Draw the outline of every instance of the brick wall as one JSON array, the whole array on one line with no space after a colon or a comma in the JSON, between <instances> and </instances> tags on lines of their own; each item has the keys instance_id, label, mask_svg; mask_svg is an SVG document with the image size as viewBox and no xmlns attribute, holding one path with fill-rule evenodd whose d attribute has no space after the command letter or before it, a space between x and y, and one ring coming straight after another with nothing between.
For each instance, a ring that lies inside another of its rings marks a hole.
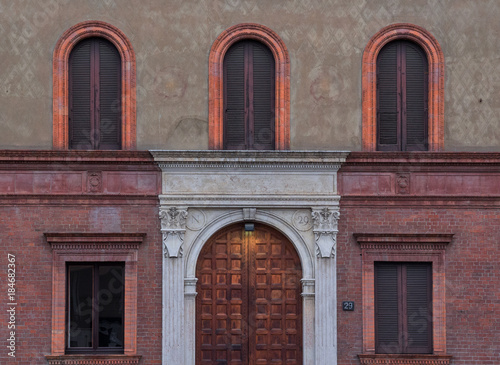
<instances>
[{"instance_id":1,"label":"brick wall","mask_svg":"<svg viewBox=\"0 0 500 365\"><path fill-rule=\"evenodd\" d=\"M397 193L397 179L392 180L396 187L378 194L371 184L365 184L367 188L354 191L344 185L341 203L337 254L338 269L338 364L343 365L359 364L358 354L362 353L363 346L362 289L362 264L361 249L353 234L360 233L453 234L453 239L447 246L445 252L446 300L446 322L447 354L452 356L451 365L491 365L500 363L500 280L499 250L500 232L500 200L498 194L491 194L492 184L475 185L473 194L460 194L452 184L448 192L443 187L440 195L435 197L411 190L414 175L425 176L438 185L451 176L458 177L475 174L486 177L498 173L498 163L488 165L476 163L461 163L443 162L442 156L418 162L409 160L389 163L383 166L381 159L376 157L370 162L361 162L361 154L352 154L341 170L339 179L363 186L369 174L385 176L405 171L411 188L401 195ZM346 300L355 301L356 308L354 312L342 311L341 303Z\"/></svg>"},{"instance_id":2,"label":"brick wall","mask_svg":"<svg viewBox=\"0 0 500 365\"><path fill-rule=\"evenodd\" d=\"M37 151L9 152L1 151L0 156L0 175L8 182L9 190L0 190L0 265L2 274L0 284L2 317L0 331L2 342L0 357L0 364L46 364L45 355L51 355L53 252L43 233L141 233L146 234L138 249L137 298L137 355L142 356L141 364L161 364L162 253L160 227L158 216L158 195L160 175L148 152L115 152L111 155L99 152L71 152ZM7 340L8 336L7 321L7 257L9 253L16 256L16 358L8 357ZM62 174L82 175L73 184L59 183ZM37 185L36 181L42 181L45 187ZM42 177L33 179L28 176Z\"/></svg>"}]
</instances>

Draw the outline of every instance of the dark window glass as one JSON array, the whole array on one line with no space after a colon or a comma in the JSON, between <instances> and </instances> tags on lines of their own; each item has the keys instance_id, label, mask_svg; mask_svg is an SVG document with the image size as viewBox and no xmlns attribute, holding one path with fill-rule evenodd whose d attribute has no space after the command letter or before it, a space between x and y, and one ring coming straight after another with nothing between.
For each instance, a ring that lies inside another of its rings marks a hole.
<instances>
[{"instance_id":1,"label":"dark window glass","mask_svg":"<svg viewBox=\"0 0 500 365\"><path fill-rule=\"evenodd\" d=\"M428 149L427 135L428 115L428 62L424 51L417 45L408 41L393 41L383 47L377 58L377 149L384 151L416 151Z\"/></svg>"},{"instance_id":2,"label":"dark window glass","mask_svg":"<svg viewBox=\"0 0 500 365\"><path fill-rule=\"evenodd\" d=\"M274 125L275 77L275 63L274 58L270 50L260 42L249 40L245 40L232 45L225 55L224 62L224 149L275 149Z\"/></svg>"},{"instance_id":3,"label":"dark window glass","mask_svg":"<svg viewBox=\"0 0 500 365\"><path fill-rule=\"evenodd\" d=\"M101 38L88 38L78 43L73 49L69 58L69 144L71 149L121 149L121 61L120 56L115 46L110 42Z\"/></svg>"},{"instance_id":4,"label":"dark window glass","mask_svg":"<svg viewBox=\"0 0 500 365\"><path fill-rule=\"evenodd\" d=\"M376 262L375 267L375 313L376 335L376 353L412 353L419 354L432 353L432 272L430 263L406 263Z\"/></svg>"},{"instance_id":5,"label":"dark window glass","mask_svg":"<svg viewBox=\"0 0 500 365\"><path fill-rule=\"evenodd\" d=\"M120 264L94 263L90 264L68 264L68 300L67 353L73 353L92 352L123 353L124 329L124 266Z\"/></svg>"}]
</instances>

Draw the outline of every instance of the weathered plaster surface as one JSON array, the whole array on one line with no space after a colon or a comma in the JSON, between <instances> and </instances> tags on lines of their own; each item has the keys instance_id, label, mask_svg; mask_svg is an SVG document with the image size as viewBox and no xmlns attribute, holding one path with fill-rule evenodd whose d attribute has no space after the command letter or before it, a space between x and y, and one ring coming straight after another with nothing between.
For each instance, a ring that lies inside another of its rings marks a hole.
<instances>
[{"instance_id":1,"label":"weathered plaster surface","mask_svg":"<svg viewBox=\"0 0 500 365\"><path fill-rule=\"evenodd\" d=\"M279 35L289 50L291 67L291 149L361 149L361 58L368 39L383 27L393 23L406 22L424 27L438 40L445 56L445 150L500 150L500 131L497 124L500 119L500 34L500 4L497 0L470 1L464 0L402 1L385 1L347 0L270 2L233 0L193 1L170 0L166 1L143 0L138 7L136 1L54 0L15 2L0 0L0 57L2 61L0 72L0 145L4 148L52 148L52 57L55 44L66 29L84 20L101 20L111 23L123 31L133 44L137 61L137 149L159 148L166 149L205 149L208 142L208 56L212 43L223 30L241 22L255 22L269 27Z\"/></svg>"}]
</instances>

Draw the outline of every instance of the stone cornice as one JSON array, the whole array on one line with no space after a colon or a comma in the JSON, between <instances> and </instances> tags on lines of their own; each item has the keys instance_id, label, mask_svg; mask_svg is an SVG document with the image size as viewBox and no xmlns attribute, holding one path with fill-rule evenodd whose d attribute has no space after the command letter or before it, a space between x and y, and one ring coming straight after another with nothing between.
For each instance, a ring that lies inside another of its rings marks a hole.
<instances>
[{"instance_id":1,"label":"stone cornice","mask_svg":"<svg viewBox=\"0 0 500 365\"><path fill-rule=\"evenodd\" d=\"M500 166L500 152L351 152L343 166L343 170L352 166L371 166L375 165L394 166L402 165L421 166L440 166L444 165L449 166L464 166L477 165Z\"/></svg>"},{"instance_id":2,"label":"stone cornice","mask_svg":"<svg viewBox=\"0 0 500 365\"><path fill-rule=\"evenodd\" d=\"M298 167L305 169L320 169L337 170L347 157L348 152L340 151L209 151L205 150L199 151L172 151L152 150L151 153L156 161L162 169L169 168L212 168L210 169L238 168L253 169L251 168L293 169Z\"/></svg>"},{"instance_id":3,"label":"stone cornice","mask_svg":"<svg viewBox=\"0 0 500 365\"><path fill-rule=\"evenodd\" d=\"M137 250L139 246L143 241L146 235L145 233L64 233L58 232L56 233L44 233L48 243L49 243L54 251L67 250L103 250L107 251L120 250Z\"/></svg>"},{"instance_id":4,"label":"stone cornice","mask_svg":"<svg viewBox=\"0 0 500 365\"><path fill-rule=\"evenodd\" d=\"M362 249L398 250L408 251L433 250L444 250L446 246L450 243L453 237L453 234L423 234L401 233L353 233L354 237Z\"/></svg>"},{"instance_id":5,"label":"stone cornice","mask_svg":"<svg viewBox=\"0 0 500 365\"><path fill-rule=\"evenodd\" d=\"M500 206L500 196L454 196L450 195L446 196L440 195L414 196L398 196L394 195L386 196L372 196L368 195L352 196L343 195L341 201L341 206L346 207L350 206L367 207L395 207L399 208L404 207L432 207L433 209L440 208L482 208L486 209L491 208L498 209Z\"/></svg>"},{"instance_id":6,"label":"stone cornice","mask_svg":"<svg viewBox=\"0 0 500 365\"><path fill-rule=\"evenodd\" d=\"M118 355L69 355L53 356L45 355L49 365L136 365L140 363L141 356Z\"/></svg>"},{"instance_id":7,"label":"stone cornice","mask_svg":"<svg viewBox=\"0 0 500 365\"><path fill-rule=\"evenodd\" d=\"M449 365L451 360L452 356L446 355L428 355L392 354L360 354L358 356L362 365Z\"/></svg>"},{"instance_id":8,"label":"stone cornice","mask_svg":"<svg viewBox=\"0 0 500 365\"><path fill-rule=\"evenodd\" d=\"M78 164L152 164L153 160L149 151L96 151L62 150L0 150L0 164Z\"/></svg>"}]
</instances>

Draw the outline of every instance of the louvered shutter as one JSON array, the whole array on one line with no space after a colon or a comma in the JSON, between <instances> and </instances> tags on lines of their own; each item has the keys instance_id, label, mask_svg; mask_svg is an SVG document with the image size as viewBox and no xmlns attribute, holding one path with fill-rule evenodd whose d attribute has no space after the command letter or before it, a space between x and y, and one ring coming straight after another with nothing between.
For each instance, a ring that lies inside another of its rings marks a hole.
<instances>
[{"instance_id":1,"label":"louvered shutter","mask_svg":"<svg viewBox=\"0 0 500 365\"><path fill-rule=\"evenodd\" d=\"M375 325L376 353L395 354L402 353L425 354L432 353L432 268L430 263L404 263L376 262L375 267Z\"/></svg>"},{"instance_id":2,"label":"louvered shutter","mask_svg":"<svg viewBox=\"0 0 500 365\"><path fill-rule=\"evenodd\" d=\"M400 85L398 83L400 75L398 73L398 43L392 41L380 51L377 62L377 108L378 150L389 151L396 151L401 149L400 130L400 99L398 98Z\"/></svg>"},{"instance_id":3,"label":"louvered shutter","mask_svg":"<svg viewBox=\"0 0 500 365\"><path fill-rule=\"evenodd\" d=\"M400 318L401 314L401 303L399 295L399 285L398 281L400 268L398 264L386 263L378 263L375 267L375 314L376 336L376 353L398 353L402 352L402 346L400 333L401 331L401 323Z\"/></svg>"},{"instance_id":4,"label":"louvered shutter","mask_svg":"<svg viewBox=\"0 0 500 365\"><path fill-rule=\"evenodd\" d=\"M69 145L71 149L121 149L121 61L119 53L112 43L104 39L98 38L88 38L77 44L70 54L69 63Z\"/></svg>"},{"instance_id":5,"label":"louvered shutter","mask_svg":"<svg viewBox=\"0 0 500 365\"><path fill-rule=\"evenodd\" d=\"M252 42L253 56L253 145L254 149L274 149L275 144L274 127L274 94L275 90L274 83L274 77L275 69L273 56L270 50L262 44L257 42Z\"/></svg>"},{"instance_id":6,"label":"louvered shutter","mask_svg":"<svg viewBox=\"0 0 500 365\"><path fill-rule=\"evenodd\" d=\"M406 267L406 307L407 341L406 353L432 353L432 309L431 311L432 295L431 288L432 276L431 265L426 263L409 263L405 265Z\"/></svg>"},{"instance_id":7,"label":"louvered shutter","mask_svg":"<svg viewBox=\"0 0 500 365\"><path fill-rule=\"evenodd\" d=\"M227 52L224 59L224 149L274 149L275 144L274 129L274 107L275 79L274 58L270 50L264 45L258 42L250 40L246 40L234 44Z\"/></svg>"},{"instance_id":8,"label":"louvered shutter","mask_svg":"<svg viewBox=\"0 0 500 365\"><path fill-rule=\"evenodd\" d=\"M427 150L427 128L428 90L427 86L428 82L428 74L427 70L428 66L426 56L421 48L409 42L405 42L406 58L406 150L410 151L419 150Z\"/></svg>"},{"instance_id":9,"label":"louvered shutter","mask_svg":"<svg viewBox=\"0 0 500 365\"><path fill-rule=\"evenodd\" d=\"M377 149L383 151L404 151L427 150L428 100L428 62L424 51L417 45L408 41L393 41L383 47L377 58Z\"/></svg>"},{"instance_id":10,"label":"louvered shutter","mask_svg":"<svg viewBox=\"0 0 500 365\"><path fill-rule=\"evenodd\" d=\"M92 149L91 134L91 40L84 40L77 45L70 54L69 63L69 93L70 97L69 104L69 147L72 149Z\"/></svg>"},{"instance_id":11,"label":"louvered shutter","mask_svg":"<svg viewBox=\"0 0 500 365\"><path fill-rule=\"evenodd\" d=\"M119 53L112 43L103 39L99 39L99 103L97 112L99 116L99 130L100 138L99 149L120 149L121 133L121 89L120 85L121 79L121 61Z\"/></svg>"},{"instance_id":12,"label":"louvered shutter","mask_svg":"<svg viewBox=\"0 0 500 365\"><path fill-rule=\"evenodd\" d=\"M224 149L247 149L246 136L247 132L245 126L245 70L245 44L241 42L234 45L228 50L224 59L224 118Z\"/></svg>"}]
</instances>

